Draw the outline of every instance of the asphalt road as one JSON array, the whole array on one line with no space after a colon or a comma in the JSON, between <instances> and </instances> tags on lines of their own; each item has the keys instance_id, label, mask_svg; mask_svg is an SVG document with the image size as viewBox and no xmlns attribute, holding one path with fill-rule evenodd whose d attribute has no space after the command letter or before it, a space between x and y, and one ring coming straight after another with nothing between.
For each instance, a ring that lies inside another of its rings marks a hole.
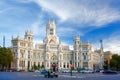
<instances>
[{"instance_id":1,"label":"asphalt road","mask_svg":"<svg viewBox=\"0 0 120 80\"><path fill-rule=\"evenodd\" d=\"M120 80L120 74L115 75L111 75L97 74L83 74L77 73L79 74L73 74L72 78L70 75L71 74L60 74L58 78L44 78L44 76L39 74L40 73L28 72L0 72L0 80Z\"/></svg>"}]
</instances>

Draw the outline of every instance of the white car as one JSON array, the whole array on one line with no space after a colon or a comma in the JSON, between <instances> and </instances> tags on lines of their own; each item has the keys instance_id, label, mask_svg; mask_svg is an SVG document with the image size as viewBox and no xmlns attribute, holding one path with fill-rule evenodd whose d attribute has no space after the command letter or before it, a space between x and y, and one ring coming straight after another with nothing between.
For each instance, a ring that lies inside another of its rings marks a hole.
<instances>
[{"instance_id":1,"label":"white car","mask_svg":"<svg viewBox=\"0 0 120 80\"><path fill-rule=\"evenodd\" d=\"M94 71L92 70L87 69L85 70L81 70L80 73L94 73Z\"/></svg>"},{"instance_id":2,"label":"white car","mask_svg":"<svg viewBox=\"0 0 120 80\"><path fill-rule=\"evenodd\" d=\"M70 71L70 69L66 69L62 70L62 73L69 73Z\"/></svg>"},{"instance_id":3,"label":"white car","mask_svg":"<svg viewBox=\"0 0 120 80\"><path fill-rule=\"evenodd\" d=\"M73 73L77 73L79 71L76 70L72 70Z\"/></svg>"},{"instance_id":4,"label":"white car","mask_svg":"<svg viewBox=\"0 0 120 80\"><path fill-rule=\"evenodd\" d=\"M33 71L36 72L36 73L41 71L38 70Z\"/></svg>"}]
</instances>

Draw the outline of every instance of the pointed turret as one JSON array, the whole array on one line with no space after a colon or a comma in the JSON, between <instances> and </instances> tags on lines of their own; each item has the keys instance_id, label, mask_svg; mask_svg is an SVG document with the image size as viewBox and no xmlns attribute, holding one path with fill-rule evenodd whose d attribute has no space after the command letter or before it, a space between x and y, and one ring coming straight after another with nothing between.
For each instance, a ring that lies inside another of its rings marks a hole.
<instances>
[{"instance_id":1,"label":"pointed turret","mask_svg":"<svg viewBox=\"0 0 120 80\"><path fill-rule=\"evenodd\" d=\"M101 46L100 51L100 60L101 58L100 62L101 60L100 64L100 68L103 69L104 67L104 55L103 46L103 42L104 41L100 40L100 46L101 44L100 48Z\"/></svg>"},{"instance_id":2,"label":"pointed turret","mask_svg":"<svg viewBox=\"0 0 120 80\"><path fill-rule=\"evenodd\" d=\"M46 33L47 37L49 35L56 35L56 26L54 21L48 21L47 25L46 26Z\"/></svg>"},{"instance_id":3,"label":"pointed turret","mask_svg":"<svg viewBox=\"0 0 120 80\"><path fill-rule=\"evenodd\" d=\"M80 41L80 37L78 36L77 35L74 39L74 50L78 50L79 48Z\"/></svg>"},{"instance_id":4,"label":"pointed turret","mask_svg":"<svg viewBox=\"0 0 120 80\"><path fill-rule=\"evenodd\" d=\"M33 35L32 31L26 31L25 33L25 37L24 37L26 40L33 41Z\"/></svg>"}]
</instances>

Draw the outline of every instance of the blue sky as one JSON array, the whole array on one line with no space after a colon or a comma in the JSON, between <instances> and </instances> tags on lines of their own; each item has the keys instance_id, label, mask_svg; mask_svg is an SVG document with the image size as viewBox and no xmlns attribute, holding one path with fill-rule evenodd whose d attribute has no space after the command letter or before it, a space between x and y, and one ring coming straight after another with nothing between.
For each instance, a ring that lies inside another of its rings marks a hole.
<instances>
[{"instance_id":1,"label":"blue sky","mask_svg":"<svg viewBox=\"0 0 120 80\"><path fill-rule=\"evenodd\" d=\"M5 36L6 42L6 46L11 46L11 36L15 37L18 35L20 35L22 39L26 30L30 30L33 31L34 35L34 42L38 43L39 42L41 43L43 39L45 36L45 26L48 20L54 20L56 24L57 28L57 34L60 38L63 43L69 45L73 45L73 37L80 34L81 42L88 41L93 44L93 49L99 48L100 46L99 42L101 38L102 39L104 44L104 50L107 51L107 50L111 51L115 53L120 53L120 4L120 0L1 0L0 3L0 44L2 47L3 40L3 36Z\"/></svg>"}]
</instances>

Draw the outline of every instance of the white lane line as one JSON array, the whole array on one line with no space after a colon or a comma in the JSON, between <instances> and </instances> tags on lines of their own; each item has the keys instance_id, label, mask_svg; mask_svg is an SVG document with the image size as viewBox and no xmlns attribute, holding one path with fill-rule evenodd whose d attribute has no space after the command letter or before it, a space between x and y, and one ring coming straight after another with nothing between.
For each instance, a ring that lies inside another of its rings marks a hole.
<instances>
[{"instance_id":1,"label":"white lane line","mask_svg":"<svg viewBox=\"0 0 120 80\"><path fill-rule=\"evenodd\" d=\"M43 75L32 75L36 77L39 76L45 76Z\"/></svg>"},{"instance_id":2,"label":"white lane line","mask_svg":"<svg viewBox=\"0 0 120 80\"><path fill-rule=\"evenodd\" d=\"M85 78L83 77L75 76L63 75L58 75L62 77L67 77L78 78Z\"/></svg>"}]
</instances>

